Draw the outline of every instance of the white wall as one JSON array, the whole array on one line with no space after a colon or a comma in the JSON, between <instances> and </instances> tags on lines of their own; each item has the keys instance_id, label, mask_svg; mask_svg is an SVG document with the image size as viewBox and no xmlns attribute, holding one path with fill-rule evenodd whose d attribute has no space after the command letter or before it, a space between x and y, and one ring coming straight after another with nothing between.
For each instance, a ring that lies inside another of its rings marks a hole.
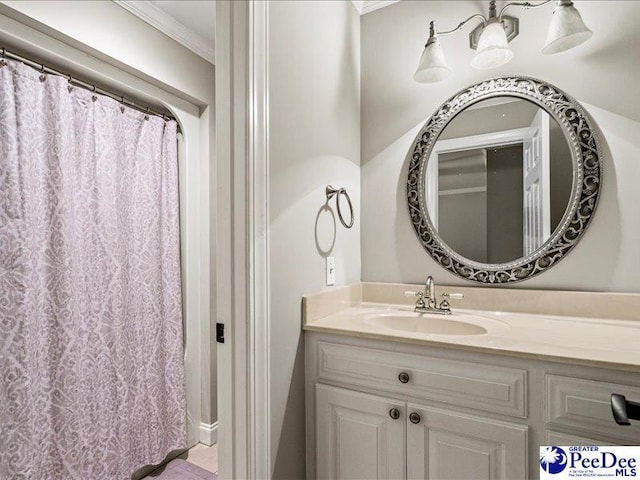
<instances>
[{"instance_id":1,"label":"white wall","mask_svg":"<svg viewBox=\"0 0 640 480\"><path fill-rule=\"evenodd\" d=\"M41 0L27 1L3 0L1 11L55 38L118 66L122 69L166 90L199 106L213 104L213 66L192 52L110 0Z\"/></svg>"},{"instance_id":2,"label":"white wall","mask_svg":"<svg viewBox=\"0 0 640 480\"><path fill-rule=\"evenodd\" d=\"M640 111L637 107L640 96L640 65L636 53L640 45L640 31L635 27L640 19L640 2L584 1L575 3L595 35L589 42L573 50L553 56L543 56L540 52L553 6L526 11L514 8L508 14L520 17L520 35L511 44L515 54L514 60L506 66L486 72L471 69L469 61L474 52L467 47L469 26L464 32L440 38L453 72L450 78L438 84L417 84L412 78L427 35L428 20L434 19L439 30L449 29L472 13L483 13L484 2L418 2L404 1L363 16L361 26L362 70L362 218L362 281L421 283L430 273L439 284L464 285L470 284L447 272L432 261L417 240L408 218L405 195L406 172L404 162L409 146L420 128L437 106L463 87L494 76L517 74L533 76L557 85L582 103L600 128L603 150L605 154L601 200L592 223L577 247L555 267L531 280L514 285L521 288L640 292L640 251L636 243L640 235L640 214L637 208L637 189L640 182Z\"/></svg>"},{"instance_id":3,"label":"white wall","mask_svg":"<svg viewBox=\"0 0 640 480\"><path fill-rule=\"evenodd\" d=\"M189 279L185 291L187 314L198 318L198 328L189 344L197 349L197 365L186 374L202 375L201 409L191 421L210 424L216 421L216 354L211 325L214 321L215 298L210 298L209 244L214 237L209 230L209 225L214 230L215 218L209 208L214 169L209 168L213 161L214 143L214 66L111 1L4 1L0 2L0 40L3 46L15 48L98 84L142 101L172 109L178 118L187 118L177 113L183 109L196 126L183 126L190 165L182 165L188 176L195 176L195 183L189 183L188 191L183 193L182 204L188 204L190 211L182 220L189 223L188 231L189 257L182 260Z\"/></svg>"},{"instance_id":4,"label":"white wall","mask_svg":"<svg viewBox=\"0 0 640 480\"><path fill-rule=\"evenodd\" d=\"M360 141L360 36L359 17L351 2L306 1L302 2L273 1L269 3L269 188L270 257L269 262L271 339L270 343L272 470L274 479L303 479L305 474L304 387L304 345L301 327L301 298L303 294L325 289L325 260L321 250L329 251L336 258L337 286L360 281ZM334 200L331 204L332 214L324 208L326 184L347 188L355 208L356 220L353 229L347 230L338 222Z\"/></svg>"}]
</instances>

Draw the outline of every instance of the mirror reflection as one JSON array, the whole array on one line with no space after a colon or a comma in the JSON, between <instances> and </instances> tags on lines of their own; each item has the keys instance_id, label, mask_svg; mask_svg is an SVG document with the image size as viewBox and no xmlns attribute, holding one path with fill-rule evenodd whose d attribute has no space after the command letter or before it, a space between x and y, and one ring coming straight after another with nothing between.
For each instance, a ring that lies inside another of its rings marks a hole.
<instances>
[{"instance_id":1,"label":"mirror reflection","mask_svg":"<svg viewBox=\"0 0 640 480\"><path fill-rule=\"evenodd\" d=\"M532 102L515 97L504 96L481 101L462 111L445 127L434 146L426 168L425 189L427 210L434 226L444 243L460 255L475 262L493 264L512 262L532 253L548 240L559 225L570 202L574 172L570 148L560 126L546 111Z\"/></svg>"}]
</instances>

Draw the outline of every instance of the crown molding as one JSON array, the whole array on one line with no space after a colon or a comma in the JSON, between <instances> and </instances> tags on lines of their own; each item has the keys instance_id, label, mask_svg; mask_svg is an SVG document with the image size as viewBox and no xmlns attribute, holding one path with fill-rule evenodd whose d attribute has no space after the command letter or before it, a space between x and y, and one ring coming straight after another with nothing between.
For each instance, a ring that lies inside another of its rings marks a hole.
<instances>
[{"instance_id":1,"label":"crown molding","mask_svg":"<svg viewBox=\"0 0 640 480\"><path fill-rule=\"evenodd\" d=\"M355 8L359 15L362 15L362 10L364 5L364 1L366 0L351 0Z\"/></svg>"},{"instance_id":2,"label":"crown molding","mask_svg":"<svg viewBox=\"0 0 640 480\"><path fill-rule=\"evenodd\" d=\"M211 46L207 40L172 17L148 0L113 0L116 4L132 13L147 23L184 46L209 62L215 65L215 48Z\"/></svg>"},{"instance_id":3,"label":"crown molding","mask_svg":"<svg viewBox=\"0 0 640 480\"><path fill-rule=\"evenodd\" d=\"M363 15L388 6L398 2L401 0L351 0L360 15Z\"/></svg>"}]
</instances>

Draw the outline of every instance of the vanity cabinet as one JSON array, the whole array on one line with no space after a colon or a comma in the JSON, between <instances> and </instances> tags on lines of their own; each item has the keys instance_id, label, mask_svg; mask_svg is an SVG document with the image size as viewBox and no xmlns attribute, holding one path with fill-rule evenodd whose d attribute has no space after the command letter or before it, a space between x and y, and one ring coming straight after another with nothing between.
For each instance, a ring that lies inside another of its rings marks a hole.
<instances>
[{"instance_id":1,"label":"vanity cabinet","mask_svg":"<svg viewBox=\"0 0 640 480\"><path fill-rule=\"evenodd\" d=\"M399 401L381 396L370 395L355 391L318 384L316 388L316 407L318 478L335 479L389 480L405 478L405 446L406 428L404 418L405 407Z\"/></svg>"},{"instance_id":2,"label":"vanity cabinet","mask_svg":"<svg viewBox=\"0 0 640 480\"><path fill-rule=\"evenodd\" d=\"M517 479L526 477L527 453L527 426L499 419L451 410L452 405L471 407L504 416L524 417L526 372L518 369L482 365L435 357L372 349L319 340L314 346L316 361L312 362L318 381L347 384L348 389L315 381L316 479L354 480L393 479ZM450 408L440 408L444 402ZM366 393L357 388L373 392Z\"/></svg>"},{"instance_id":3,"label":"vanity cabinet","mask_svg":"<svg viewBox=\"0 0 640 480\"><path fill-rule=\"evenodd\" d=\"M435 345L421 345L316 332L306 332L306 383L307 479L355 480L390 479L520 480L539 478L539 447L545 445L640 445L640 426L623 427L616 424L611 416L610 393L621 393L631 400L640 400L640 373L621 369L609 369L442 347Z\"/></svg>"},{"instance_id":4,"label":"vanity cabinet","mask_svg":"<svg viewBox=\"0 0 640 480\"><path fill-rule=\"evenodd\" d=\"M527 463L527 443L528 427L473 415L468 415L449 410L414 404L408 404L409 423L407 427L407 478L411 479L508 480L525 478Z\"/></svg>"},{"instance_id":5,"label":"vanity cabinet","mask_svg":"<svg viewBox=\"0 0 640 480\"><path fill-rule=\"evenodd\" d=\"M352 390L316 384L317 479L369 480L414 479L441 479L445 478L479 480L525 478L526 470L527 427L407 402L381 396L371 395Z\"/></svg>"},{"instance_id":6,"label":"vanity cabinet","mask_svg":"<svg viewBox=\"0 0 640 480\"><path fill-rule=\"evenodd\" d=\"M546 375L545 379L546 387L546 423L550 428L565 429L570 429L593 439L602 438L612 439L607 444L623 444L636 445L640 444L640 424L636 422L629 426L619 426L612 420L611 401L611 394L616 393L624 395L630 399L640 399L640 388L617 383L589 380L558 375Z\"/></svg>"}]
</instances>

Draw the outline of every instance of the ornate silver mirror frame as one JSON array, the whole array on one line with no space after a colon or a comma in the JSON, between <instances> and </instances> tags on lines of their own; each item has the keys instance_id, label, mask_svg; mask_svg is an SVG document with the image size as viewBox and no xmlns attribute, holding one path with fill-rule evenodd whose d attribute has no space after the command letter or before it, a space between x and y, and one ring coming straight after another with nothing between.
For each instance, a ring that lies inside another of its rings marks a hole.
<instances>
[{"instance_id":1,"label":"ornate silver mirror frame","mask_svg":"<svg viewBox=\"0 0 640 480\"><path fill-rule=\"evenodd\" d=\"M563 258L575 246L590 222L597 206L602 180L601 151L593 124L581 105L555 86L536 79L516 76L492 79L475 84L455 94L439 107L422 128L413 142L406 159L408 165L407 198L410 219L419 240L428 253L445 269L467 280L483 283L498 284L517 282L530 278L550 268ZM571 150L574 170L574 176L570 203L558 227L544 244L530 255L509 263L499 264L476 263L458 254L445 244L434 227L427 212L425 189L426 167L436 141L443 130L456 115L471 105L483 100L499 96L514 96L533 102L548 112L563 129Z\"/></svg>"}]
</instances>

